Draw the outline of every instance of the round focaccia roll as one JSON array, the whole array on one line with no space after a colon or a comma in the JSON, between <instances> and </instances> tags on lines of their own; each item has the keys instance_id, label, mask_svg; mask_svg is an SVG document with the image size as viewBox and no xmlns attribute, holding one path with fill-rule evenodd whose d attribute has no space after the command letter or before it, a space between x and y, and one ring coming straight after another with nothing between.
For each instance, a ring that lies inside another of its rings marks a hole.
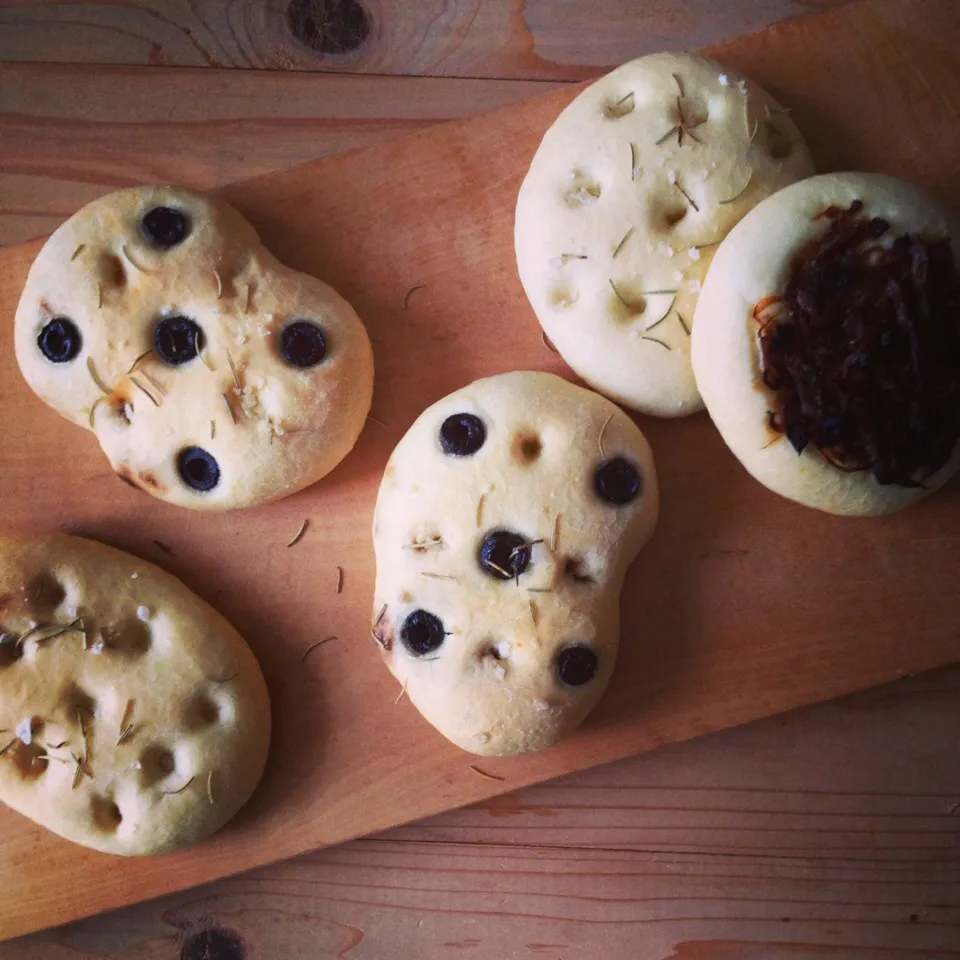
<instances>
[{"instance_id":1,"label":"round focaccia roll","mask_svg":"<svg viewBox=\"0 0 960 960\"><path fill-rule=\"evenodd\" d=\"M235 209L216 199L175 187L141 187L113 193L88 204L52 234L33 264L15 316L16 357L25 379L37 395L66 418L94 432L119 478L159 498L187 508L223 510L255 505L286 496L322 478L348 454L362 430L372 400L373 352L364 327L351 306L324 282L284 267L260 242L252 226Z\"/></svg>"},{"instance_id":2,"label":"round focaccia roll","mask_svg":"<svg viewBox=\"0 0 960 960\"><path fill-rule=\"evenodd\" d=\"M756 207L731 232L716 253L697 306L692 355L698 387L713 420L727 445L757 480L787 498L838 515L870 515L894 512L940 488L960 467L960 275L957 256L960 228L940 203L912 185L878 174L839 173L817 176L783 189Z\"/></svg>"},{"instance_id":3,"label":"round focaccia roll","mask_svg":"<svg viewBox=\"0 0 960 960\"><path fill-rule=\"evenodd\" d=\"M194 843L222 827L250 797L263 772L269 745L271 721L267 687L252 651L229 623L170 574L122 551L82 538L61 535L34 539L0 539L0 800L38 824L73 842L107 853L133 855L160 853Z\"/></svg>"},{"instance_id":4,"label":"round focaccia roll","mask_svg":"<svg viewBox=\"0 0 960 960\"><path fill-rule=\"evenodd\" d=\"M516 372L480 380L440 400L420 416L390 456L379 492L373 525L377 565L373 633L387 664L421 714L446 737L466 751L483 755L505 755L544 749L572 731L600 700L613 672L619 641L619 596L626 569L653 533L658 513L658 490L653 458L643 434L625 413L601 396L547 373Z\"/></svg>"},{"instance_id":5,"label":"round focaccia roll","mask_svg":"<svg viewBox=\"0 0 960 960\"><path fill-rule=\"evenodd\" d=\"M629 408L668 418L686 415L702 408L690 363L690 330L701 285L717 245L748 211L775 190L813 173L812 162L799 130L781 106L758 85L717 63L689 54L659 53L629 62L589 86L563 111L542 139L519 192L515 218L515 250L521 283L543 329L565 361L588 385Z\"/></svg>"}]
</instances>

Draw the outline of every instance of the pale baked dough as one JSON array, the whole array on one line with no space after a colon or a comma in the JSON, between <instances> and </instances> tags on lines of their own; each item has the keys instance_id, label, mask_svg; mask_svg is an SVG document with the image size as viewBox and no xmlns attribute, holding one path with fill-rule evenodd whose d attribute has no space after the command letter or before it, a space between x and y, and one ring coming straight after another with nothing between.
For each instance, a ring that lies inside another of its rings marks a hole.
<instances>
[{"instance_id":1,"label":"pale baked dough","mask_svg":"<svg viewBox=\"0 0 960 960\"><path fill-rule=\"evenodd\" d=\"M516 207L515 246L520 279L539 322L568 365L591 386L630 408L661 416L683 416L701 408L689 360L689 332L700 287L716 245L750 208L774 191L813 172L809 153L793 121L765 91L722 65L692 55L663 53L644 57L620 67L587 88L561 114L543 138L522 185Z\"/></svg>"},{"instance_id":2,"label":"pale baked dough","mask_svg":"<svg viewBox=\"0 0 960 960\"><path fill-rule=\"evenodd\" d=\"M261 245L254 229L239 213L221 201L174 187L144 187L112 193L85 206L52 235L33 264L16 315L16 354L30 388L63 416L94 431L115 471L128 482L161 499L189 508L222 510L258 504L291 494L323 477L349 453L363 427L372 399L373 357L366 331L351 306L324 282L284 267ZM186 316L202 329L206 345L200 355L177 367L163 363L154 347L157 324L174 315ZM326 358L308 369L294 366L282 357L280 343L285 327L295 320L313 321L326 338ZM59 316L70 319L82 334L82 350L68 362L50 362L40 350L38 339L46 325ZM184 240L165 250L149 240L143 228L144 214L162 206L184 213L190 226ZM188 487L177 465L182 451L195 447L215 458L220 481L209 491Z\"/></svg>"},{"instance_id":3,"label":"pale baked dough","mask_svg":"<svg viewBox=\"0 0 960 960\"><path fill-rule=\"evenodd\" d=\"M813 177L784 189L755 207L731 232L716 253L697 307L692 349L693 366L702 397L713 420L727 445L756 479L784 497L838 515L872 515L892 512L913 503L944 484L960 467L958 454L920 488L880 485L869 471L844 472L829 464L812 445L799 454L767 426L767 411L776 408L775 395L762 384L757 322L753 318L754 306L764 298L782 293L792 258L804 244L827 229L826 221L814 219L832 204L847 208L857 198L864 202L864 214L888 220L891 228L881 242L887 245L904 232L916 232L932 239L950 236L955 254L960 247L960 228L940 204L912 185L880 174L840 173Z\"/></svg>"},{"instance_id":4,"label":"pale baked dough","mask_svg":"<svg viewBox=\"0 0 960 960\"><path fill-rule=\"evenodd\" d=\"M480 755L502 755L543 749L573 730L599 701L612 674L619 642L619 594L627 567L653 533L658 513L658 489L653 459L646 440L631 419L608 400L547 373L516 372L480 380L444 398L422 414L399 443L387 465L378 496L373 529L377 564L373 632L386 662L414 705L441 733L463 749ZM529 566L514 579L502 580L483 570L478 561L481 545L490 532L510 530L532 543ZM639 472L639 492L620 507L601 500L593 487L599 466L622 457ZM441 446L439 431L449 416L467 413L481 420L486 440L471 456L448 455ZM438 648L418 657L402 639L409 616L419 609L438 617L446 634ZM565 649L582 644L598 658L595 676L579 686L559 680L558 663Z\"/></svg>"},{"instance_id":5,"label":"pale baked dough","mask_svg":"<svg viewBox=\"0 0 960 960\"><path fill-rule=\"evenodd\" d=\"M159 853L193 843L222 827L247 800L263 772L270 736L270 710L266 687L254 655L230 624L171 575L135 557L93 541L66 536L0 541L0 800L42 826L74 842L108 853L127 855Z\"/></svg>"}]
</instances>

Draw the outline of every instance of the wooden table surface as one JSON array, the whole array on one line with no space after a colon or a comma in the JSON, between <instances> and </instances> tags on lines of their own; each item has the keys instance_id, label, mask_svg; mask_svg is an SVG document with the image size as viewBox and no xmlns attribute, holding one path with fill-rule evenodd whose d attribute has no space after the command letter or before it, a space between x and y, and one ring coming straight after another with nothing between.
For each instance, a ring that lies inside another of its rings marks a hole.
<instances>
[{"instance_id":1,"label":"wooden table surface","mask_svg":"<svg viewBox=\"0 0 960 960\"><path fill-rule=\"evenodd\" d=\"M960 958L960 668L953 668L525 790L478 806L168 898L0 945L1 960L348 958L499 958L639 960L879 960ZM125 0L0 0L0 245L47 233L88 198L138 181L169 180L203 188L390 138L434 122L490 109L605 70L644 51L698 46L832 3L811 0L433 0Z\"/></svg>"}]
</instances>

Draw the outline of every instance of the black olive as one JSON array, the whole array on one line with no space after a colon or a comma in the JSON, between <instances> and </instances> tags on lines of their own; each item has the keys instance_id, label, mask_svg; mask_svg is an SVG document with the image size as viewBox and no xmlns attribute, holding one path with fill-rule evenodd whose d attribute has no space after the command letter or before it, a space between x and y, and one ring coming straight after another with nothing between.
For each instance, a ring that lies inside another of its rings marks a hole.
<instances>
[{"instance_id":1,"label":"black olive","mask_svg":"<svg viewBox=\"0 0 960 960\"><path fill-rule=\"evenodd\" d=\"M280 341L282 354L286 361L295 367L306 368L316 366L324 360L327 350L326 338L322 329L313 322L305 320L295 320L287 325L282 331Z\"/></svg>"},{"instance_id":2,"label":"black olive","mask_svg":"<svg viewBox=\"0 0 960 960\"><path fill-rule=\"evenodd\" d=\"M408 615L402 625L400 633L402 643L414 655L420 657L437 650L443 643L446 635L442 621L435 615L422 609L417 609Z\"/></svg>"},{"instance_id":3,"label":"black olive","mask_svg":"<svg viewBox=\"0 0 960 960\"><path fill-rule=\"evenodd\" d=\"M578 644L564 648L560 653L557 659L557 670L560 680L568 686L581 686L591 681L598 671L599 661L597 654L587 646Z\"/></svg>"},{"instance_id":4,"label":"black olive","mask_svg":"<svg viewBox=\"0 0 960 960\"><path fill-rule=\"evenodd\" d=\"M82 337L80 331L72 321L65 317L55 317L44 326L37 338L38 347L46 358L53 363L62 363L71 361L79 354L82 348Z\"/></svg>"},{"instance_id":5,"label":"black olive","mask_svg":"<svg viewBox=\"0 0 960 960\"><path fill-rule=\"evenodd\" d=\"M165 365L178 366L188 362L198 356L205 344L205 336L198 324L189 318L179 315L172 315L162 319L155 328L154 343L156 353Z\"/></svg>"},{"instance_id":6,"label":"black olive","mask_svg":"<svg viewBox=\"0 0 960 960\"><path fill-rule=\"evenodd\" d=\"M635 499L641 491L641 478L636 468L624 458L616 457L603 462L596 471L594 486L599 497L606 502L616 505L624 505Z\"/></svg>"},{"instance_id":7,"label":"black olive","mask_svg":"<svg viewBox=\"0 0 960 960\"><path fill-rule=\"evenodd\" d=\"M201 447L191 446L180 451L177 461L178 472L185 484L192 489L199 492L205 492L213 489L218 485L220 478L220 470L215 458Z\"/></svg>"},{"instance_id":8,"label":"black olive","mask_svg":"<svg viewBox=\"0 0 960 960\"><path fill-rule=\"evenodd\" d=\"M151 243L163 249L168 249L181 243L189 233L190 225L186 215L180 211L166 206L160 206L152 209L145 214L142 220L142 224L144 233Z\"/></svg>"},{"instance_id":9,"label":"black olive","mask_svg":"<svg viewBox=\"0 0 960 960\"><path fill-rule=\"evenodd\" d=\"M481 568L490 576L499 580L511 580L520 576L529 566L531 559L532 544L528 538L509 530L496 530L486 535L481 544L478 557Z\"/></svg>"},{"instance_id":10,"label":"black olive","mask_svg":"<svg viewBox=\"0 0 960 960\"><path fill-rule=\"evenodd\" d=\"M486 430L482 420L474 414L466 413L458 413L447 417L441 426L439 435L441 446L445 454L452 456L465 457L476 453L484 444L486 437Z\"/></svg>"}]
</instances>

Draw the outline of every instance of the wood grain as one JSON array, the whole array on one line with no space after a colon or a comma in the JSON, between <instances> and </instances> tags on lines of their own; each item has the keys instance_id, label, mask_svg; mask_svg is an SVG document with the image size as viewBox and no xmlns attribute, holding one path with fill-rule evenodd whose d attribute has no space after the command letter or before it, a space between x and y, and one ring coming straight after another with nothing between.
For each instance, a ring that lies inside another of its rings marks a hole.
<instances>
[{"instance_id":1,"label":"wood grain","mask_svg":"<svg viewBox=\"0 0 960 960\"><path fill-rule=\"evenodd\" d=\"M664 529L670 530L634 569L627 612L643 610L652 642L627 649L619 678L595 720L572 742L544 756L494 766L506 781L494 785L470 772L468 759L437 740L402 704L390 713L389 684L365 638L370 563L354 532L367 524L377 475L388 452L420 406L470 377L510 366L550 366L516 284L509 243L511 198L536 140L566 92L543 101L227 191L248 212L287 261L327 276L352 297L370 323L382 362L378 417L388 424L382 433L371 428L335 479L274 507L249 513L242 528L219 518L191 518L105 484L105 470L90 441L46 414L21 386L8 351L0 358L0 404L22 410L1 441L6 501L21 505L16 521L25 527L67 526L137 550L158 535L178 550L168 564L239 624L263 660L278 703L277 741L271 773L249 812L219 838L190 852L144 864L118 864L66 847L8 815L0 818L6 830L0 882L16 892L1 917L7 934L197 882L216 875L631 752L933 664L957 654L950 585L929 571L949 571L957 556L956 500L947 494L901 517L858 526L819 517L769 498L744 478L702 418L676 425L648 424L665 477ZM917 156L910 139L944 111L939 94L955 83L952 6L930 0L922 26L901 32L902 7L880 0L815 21L805 20L720 52L794 103L823 164L867 164L910 175L957 203L951 168L957 125L942 121L940 146ZM306 515L321 517L322 539L302 541L296 572L273 542L283 543ZM0 300L9 311L26 263L22 250L4 256ZM299 667L299 654L321 630L345 641L324 646L309 672ZM416 310L402 312L402 294L412 281L428 284ZM333 596L334 564L345 557L348 588L338 601ZM458 343L469 339L496 347L492 354L464 354ZM37 464L57 500L36 496ZM356 219L365 204L376 211L376 230ZM886 134L894 115L905 139L891 144ZM790 551L767 533L773 528L790 533ZM88 884L78 899L72 879L82 872ZM921 81L935 92L904 98ZM430 205L418 201L417 190L430 188ZM259 590L251 590L251 557Z\"/></svg>"},{"instance_id":2,"label":"wood grain","mask_svg":"<svg viewBox=\"0 0 960 960\"><path fill-rule=\"evenodd\" d=\"M717 42L809 10L835 5L837 0L651 0L639 5L633 0L438 0L244 0L174 0L160 4L146 0L39 0L3 0L0 4L0 61L39 60L49 62L365 72L378 74L527 79L582 79L643 53L680 46L691 47ZM356 28L358 6L367 30ZM337 53L359 38L360 46Z\"/></svg>"},{"instance_id":3,"label":"wood grain","mask_svg":"<svg viewBox=\"0 0 960 960\"><path fill-rule=\"evenodd\" d=\"M255 960L379 960L404 957L433 960L523 957L558 960L943 960L960 957L960 669L951 669L554 781L407 827L198 889L0 946L2 960L168 960L196 946L207 930L235 933Z\"/></svg>"},{"instance_id":4,"label":"wood grain","mask_svg":"<svg viewBox=\"0 0 960 960\"><path fill-rule=\"evenodd\" d=\"M542 82L327 75L262 71L78 66L24 63L0 65L0 247L49 233L85 202L108 191L140 182L180 182L203 190L380 142L448 120L492 110L554 89L556 85Z\"/></svg>"}]
</instances>

